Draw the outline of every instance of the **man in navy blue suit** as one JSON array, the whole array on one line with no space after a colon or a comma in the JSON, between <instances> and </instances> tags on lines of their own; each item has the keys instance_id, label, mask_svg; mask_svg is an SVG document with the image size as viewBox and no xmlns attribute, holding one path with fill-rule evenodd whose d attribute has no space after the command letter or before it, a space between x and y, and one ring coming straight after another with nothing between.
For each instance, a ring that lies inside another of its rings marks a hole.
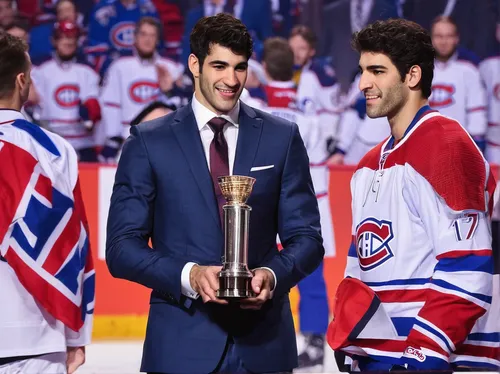
<instances>
[{"instance_id":1,"label":"man in navy blue suit","mask_svg":"<svg viewBox=\"0 0 500 374\"><path fill-rule=\"evenodd\" d=\"M195 26L191 34L189 68L194 78L195 92L189 104L166 116L131 127L131 134L124 144L116 175L108 221L106 259L111 275L141 284L151 289L150 309L141 369L150 373L267 373L290 372L297 366L297 351L294 326L288 297L290 289L319 266L324 256L318 208L309 170L308 157L296 124L251 108L239 100L247 77L248 61L252 53L252 38L243 24L231 15L223 14L202 18ZM216 177L227 174L253 176L256 181L248 203L252 208L250 222L248 264L254 275L251 284L256 296L235 304L216 297L224 243L220 212L222 201ZM279 252L275 243L278 234L284 249ZM147 245L151 238L152 248Z\"/></svg>"}]
</instances>

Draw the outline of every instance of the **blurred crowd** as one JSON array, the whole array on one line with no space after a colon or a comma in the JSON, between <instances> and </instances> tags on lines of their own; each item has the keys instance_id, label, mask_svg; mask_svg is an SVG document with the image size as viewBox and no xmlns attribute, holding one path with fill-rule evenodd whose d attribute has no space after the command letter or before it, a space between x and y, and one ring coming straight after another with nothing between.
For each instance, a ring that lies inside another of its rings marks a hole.
<instances>
[{"instance_id":1,"label":"blurred crowd","mask_svg":"<svg viewBox=\"0 0 500 374\"><path fill-rule=\"evenodd\" d=\"M294 54L293 81L298 92L292 106L310 116L317 116L321 124L323 141L330 164L356 164L369 149L390 134L386 119L369 119L365 113L364 98L357 87L358 57L349 45L351 34L377 19L403 17L421 24L430 30L437 55L430 105L444 114L459 120L491 162L500 164L500 0L152 0L0 0L0 27L27 41L33 65L32 75L33 85L29 103L22 110L36 123L65 137L76 148L81 162L116 162L130 126L146 119L151 112L163 114L187 104L193 95L192 79L187 66L190 30L199 18L225 11L242 20L251 33L254 43L254 54L249 64L249 76L242 99L255 106L268 104L265 89L270 80L262 63L262 53L266 39L277 36L287 40Z\"/></svg>"}]
</instances>

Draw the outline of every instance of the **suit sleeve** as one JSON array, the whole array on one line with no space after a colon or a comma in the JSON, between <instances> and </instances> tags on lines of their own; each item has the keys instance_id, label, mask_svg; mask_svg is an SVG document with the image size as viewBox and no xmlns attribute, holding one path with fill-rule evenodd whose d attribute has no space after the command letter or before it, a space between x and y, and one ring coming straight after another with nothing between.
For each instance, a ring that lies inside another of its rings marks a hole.
<instances>
[{"instance_id":1,"label":"suit sleeve","mask_svg":"<svg viewBox=\"0 0 500 374\"><path fill-rule=\"evenodd\" d=\"M306 150L297 126L294 124L292 130L283 172L280 196L278 207L278 233L284 250L278 253L263 266L271 268L275 273L277 280L274 297L285 294L301 280L315 270L323 260L324 252L320 230L320 219L318 206L314 191L309 169L309 161Z\"/></svg>"},{"instance_id":2,"label":"suit sleeve","mask_svg":"<svg viewBox=\"0 0 500 374\"><path fill-rule=\"evenodd\" d=\"M486 208L481 209L468 194L463 194L459 200L450 195L463 193L463 185L475 183L480 184L485 188L485 179L477 176L486 173L482 159L477 162L478 167L474 170L465 170L463 160L453 160L454 169L447 181L449 195L445 195L440 187L441 181L435 181L436 175L423 176L417 172L408 172L410 176L403 192L410 210L420 219L433 245L434 255L437 261L427 290L426 301L419 313L407 339L407 347L402 359L411 367L419 369L431 369L447 368L450 356L464 342L478 318L482 316L489 308L492 300L492 284L493 264L489 213ZM481 158L476 150L477 157L469 154L469 158Z\"/></svg>"},{"instance_id":3,"label":"suit sleeve","mask_svg":"<svg viewBox=\"0 0 500 374\"><path fill-rule=\"evenodd\" d=\"M156 195L155 177L149 161L147 150L138 126L132 126L130 136L124 144L123 151L117 168L116 177L110 204L110 208L107 226L106 261L112 276L135 282L170 296L179 301L181 294L181 272L187 261L163 254L149 247L148 243L153 229L154 202Z\"/></svg>"}]
</instances>

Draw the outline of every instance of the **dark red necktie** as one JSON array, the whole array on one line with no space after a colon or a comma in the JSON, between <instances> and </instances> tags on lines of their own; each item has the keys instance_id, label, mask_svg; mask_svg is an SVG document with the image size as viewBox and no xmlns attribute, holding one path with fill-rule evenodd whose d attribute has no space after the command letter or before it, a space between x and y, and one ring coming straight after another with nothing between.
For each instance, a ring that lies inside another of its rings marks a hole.
<instances>
[{"instance_id":1,"label":"dark red necktie","mask_svg":"<svg viewBox=\"0 0 500 374\"><path fill-rule=\"evenodd\" d=\"M220 176L229 176L229 170L228 147L223 131L224 127L227 122L224 118L216 117L207 123L214 132L214 137L210 145L210 170L214 187L215 193L217 199L221 221L223 224L223 205L226 204L226 200L222 194L217 179Z\"/></svg>"}]
</instances>

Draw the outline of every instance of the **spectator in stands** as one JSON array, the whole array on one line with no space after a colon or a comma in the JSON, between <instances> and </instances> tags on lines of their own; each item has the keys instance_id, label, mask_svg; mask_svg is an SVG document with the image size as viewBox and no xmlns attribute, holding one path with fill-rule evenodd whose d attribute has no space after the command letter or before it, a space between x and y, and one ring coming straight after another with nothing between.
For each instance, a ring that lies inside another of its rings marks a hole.
<instances>
[{"instance_id":1,"label":"spectator in stands","mask_svg":"<svg viewBox=\"0 0 500 374\"><path fill-rule=\"evenodd\" d=\"M497 0L483 0L479 1L459 0L406 0L402 2L402 9L404 18L414 21L421 25L429 31L436 17L441 16L450 16L455 20L459 34L461 35L461 44L458 48L459 52L463 47L477 55L480 60L496 52L495 29L498 16L500 12L500 2Z\"/></svg>"},{"instance_id":2,"label":"spectator in stands","mask_svg":"<svg viewBox=\"0 0 500 374\"><path fill-rule=\"evenodd\" d=\"M495 164L500 165L500 50L499 53L495 55L485 59L480 63L479 68L487 93L488 101L488 129L486 134L487 142L485 155L488 161ZM500 44L500 17L497 25L496 38ZM496 218L500 220L500 216Z\"/></svg>"},{"instance_id":3,"label":"spectator in stands","mask_svg":"<svg viewBox=\"0 0 500 374\"><path fill-rule=\"evenodd\" d=\"M251 33L254 44L260 44L267 38L273 35L272 26L272 15L271 2L268 0L203 0L203 4L192 9L186 14L184 32L182 44L181 63L187 66L188 58L190 53L189 40L189 36L194 26L199 19L205 16L211 16L221 12L229 13L242 21Z\"/></svg>"},{"instance_id":4,"label":"spectator in stands","mask_svg":"<svg viewBox=\"0 0 500 374\"><path fill-rule=\"evenodd\" d=\"M184 66L159 56L157 52L157 47L161 29L158 19L151 17L144 17L138 22L135 33L134 52L133 56L120 57L110 65L105 77L100 100L103 106L103 117L102 126L99 130L97 144L105 143L101 156L103 162L115 162L123 140L129 136L131 121L148 105L163 98L162 92L168 93L176 88L176 83L182 76ZM162 87L158 84L162 81L167 82ZM165 97L166 102L172 98Z\"/></svg>"},{"instance_id":5,"label":"spectator in stands","mask_svg":"<svg viewBox=\"0 0 500 374\"><path fill-rule=\"evenodd\" d=\"M317 40L316 36L308 26L298 25L292 29L289 39L289 43L294 53L295 69L294 80L298 86L297 101L300 109L307 113L320 116L320 122L324 127L322 132L325 137L325 149L334 144L337 134L337 127L340 105L340 86L337 81L336 75L329 58L320 58L316 57L316 46Z\"/></svg>"},{"instance_id":6,"label":"spectator in stands","mask_svg":"<svg viewBox=\"0 0 500 374\"><path fill-rule=\"evenodd\" d=\"M323 31L319 42L318 51L321 56L329 56L333 59L333 63L340 85L342 92L347 92L352 82L352 78L358 70L358 56L354 50L350 47L350 36L354 31L358 31L364 26L377 20L397 17L397 0L338 0L330 1L323 9Z\"/></svg>"},{"instance_id":7,"label":"spectator in stands","mask_svg":"<svg viewBox=\"0 0 500 374\"><path fill-rule=\"evenodd\" d=\"M432 88L432 93L429 99L429 105L443 114L458 120L470 134L483 151L485 147L485 134L487 129L486 94L477 66L468 61L459 58L457 50L460 41L457 25L451 17L440 16L433 23L431 27L431 36L433 45L436 51L436 58Z\"/></svg>"},{"instance_id":8,"label":"spectator in stands","mask_svg":"<svg viewBox=\"0 0 500 374\"><path fill-rule=\"evenodd\" d=\"M30 38L30 34L29 25L25 22L20 20L11 24L10 26L6 27L5 31L14 36L21 38L24 42L28 43Z\"/></svg>"},{"instance_id":9,"label":"spectator in stands","mask_svg":"<svg viewBox=\"0 0 500 374\"><path fill-rule=\"evenodd\" d=\"M147 16L159 19L157 11L151 0L103 0L96 4L92 12L89 23L88 46L85 51L89 56L89 61L102 76L113 61L121 56L132 53L134 49L134 32L136 23L143 17ZM162 39L158 39L158 44Z\"/></svg>"},{"instance_id":10,"label":"spectator in stands","mask_svg":"<svg viewBox=\"0 0 500 374\"><path fill-rule=\"evenodd\" d=\"M14 7L14 0L0 0L0 29L5 29L15 22L16 18L16 11Z\"/></svg>"},{"instance_id":11,"label":"spectator in stands","mask_svg":"<svg viewBox=\"0 0 500 374\"><path fill-rule=\"evenodd\" d=\"M37 103L40 107L40 121L46 121L49 130L65 138L76 150L80 161L87 162L97 162L97 155L94 148L94 139L92 131L95 124L100 120L101 112L98 100L99 82L99 77L95 71L83 61L77 59L77 42L79 35L79 30L76 24L68 21L56 22L53 36L53 40L55 52L54 56L33 70L32 75L38 99Z\"/></svg>"},{"instance_id":12,"label":"spectator in stands","mask_svg":"<svg viewBox=\"0 0 500 374\"><path fill-rule=\"evenodd\" d=\"M51 37L55 23L49 19L48 21L32 28L30 46L30 55L35 65L38 65L50 57L53 51L53 45L51 41ZM55 22L69 21L69 22L77 24L80 31L80 36L78 42L79 49L81 48L84 42L85 34L82 22L82 17L78 12L74 0L58 0L55 6Z\"/></svg>"}]
</instances>

